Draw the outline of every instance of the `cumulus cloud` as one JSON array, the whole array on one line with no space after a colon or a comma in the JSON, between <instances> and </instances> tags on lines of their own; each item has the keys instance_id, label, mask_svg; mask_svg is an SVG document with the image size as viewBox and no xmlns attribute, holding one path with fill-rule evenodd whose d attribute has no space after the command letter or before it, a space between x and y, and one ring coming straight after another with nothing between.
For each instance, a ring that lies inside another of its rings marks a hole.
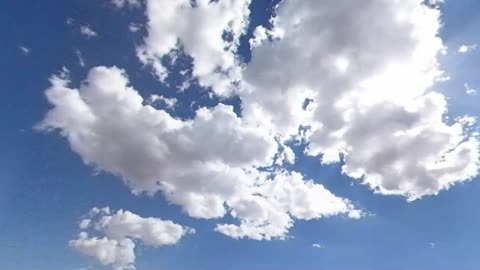
<instances>
[{"instance_id":1,"label":"cumulus cloud","mask_svg":"<svg viewBox=\"0 0 480 270\"><path fill-rule=\"evenodd\" d=\"M239 225L231 224L218 224L215 230L236 239L245 238L245 237L258 240L276 238L283 239L287 236L288 230L293 224L293 218L304 220L318 219L324 217L342 214L346 214L349 218L360 218L363 214L360 210L356 210L348 200L337 197L321 185L310 181L305 181L300 173L277 172L277 174L260 185L254 188L253 192L240 196L229 201L229 204L232 209L231 215L241 221Z\"/></svg>"},{"instance_id":2,"label":"cumulus cloud","mask_svg":"<svg viewBox=\"0 0 480 270\"><path fill-rule=\"evenodd\" d=\"M478 45L477 44L473 44L469 45L462 44L458 49L457 52L460 53L465 54L470 52L476 50Z\"/></svg>"},{"instance_id":3,"label":"cumulus cloud","mask_svg":"<svg viewBox=\"0 0 480 270\"><path fill-rule=\"evenodd\" d=\"M195 233L195 230L190 228L179 225L171 221L152 217L144 218L137 215L129 211L122 210L112 213L109 207L103 208L94 208L89 212L88 216L80 221L79 226L81 230L77 239L70 241L70 245L83 254L88 256L95 257L102 265L110 265L115 269L122 270L135 269L134 263L136 258L134 250L135 248L135 241L141 241L144 245L156 247L176 244L185 234ZM84 230L88 230L105 235L101 238L97 237L92 237Z\"/></svg>"},{"instance_id":4,"label":"cumulus cloud","mask_svg":"<svg viewBox=\"0 0 480 270\"><path fill-rule=\"evenodd\" d=\"M193 75L197 77L202 86L211 87L217 94L226 95L232 92L231 82L237 80L239 70L236 64L235 54L239 39L244 30L248 20L250 0L227 0L221 1L199 0L195 1L183 0L179 1L161 0L147 0L148 35L145 37L144 44L137 49L137 54L141 61L152 66L160 79L164 79L168 74L167 70L162 64L162 58L179 50L183 50L187 54L193 58Z\"/></svg>"},{"instance_id":5,"label":"cumulus cloud","mask_svg":"<svg viewBox=\"0 0 480 270\"><path fill-rule=\"evenodd\" d=\"M258 169L273 165L279 148L274 137L260 126L252 126L236 115L231 106L220 104L213 108L199 108L194 119L182 120L173 117L164 110L156 109L150 105L130 86L124 71L117 68L98 67L90 70L85 82L81 84L80 89L70 88L66 75L51 77L51 86L46 92L49 102L54 106L37 128L45 130L57 129L68 140L72 149L88 164L122 177L135 194L162 192L170 202L180 205L189 216L200 218L219 218L229 213L240 221L240 225L219 225L218 231L236 238L248 237L258 239L284 238L295 219L314 219L341 214L356 218L360 212L347 200L333 195L321 185L306 180L298 173L281 170L266 172ZM290 160L293 153L288 153Z\"/></svg>"},{"instance_id":6,"label":"cumulus cloud","mask_svg":"<svg viewBox=\"0 0 480 270\"><path fill-rule=\"evenodd\" d=\"M313 245L312 243L312 248L321 249L325 248L324 247L324 246L318 243L314 243Z\"/></svg>"},{"instance_id":7,"label":"cumulus cloud","mask_svg":"<svg viewBox=\"0 0 480 270\"><path fill-rule=\"evenodd\" d=\"M94 31L91 27L92 26L87 25L84 25L80 26L80 33L89 39L98 36L98 33Z\"/></svg>"},{"instance_id":8,"label":"cumulus cloud","mask_svg":"<svg viewBox=\"0 0 480 270\"><path fill-rule=\"evenodd\" d=\"M313 1L284 1L278 6L273 26L275 31L283 33L279 39L262 43L253 48L251 61L243 73L243 86L240 93L244 119L264 126L285 139L297 134L300 126L307 127L304 138L308 144L306 154L321 157L322 163L345 161L342 169L344 173L363 182L379 193L403 195L412 200L428 195L433 195L455 184L477 176L479 161L477 137L461 119L447 124L443 119L448 110L444 95L431 91L435 83L445 77L439 67L437 56L445 50L438 33L440 25L440 10L419 0L393 1ZM303 106L308 99L308 106Z\"/></svg>"},{"instance_id":9,"label":"cumulus cloud","mask_svg":"<svg viewBox=\"0 0 480 270\"><path fill-rule=\"evenodd\" d=\"M160 80L168 75L161 59L182 50L193 58L193 76L220 95L237 94L241 100L242 116L237 115L231 106L220 104L212 108L200 108L193 119L184 120L173 117L166 110L154 108L151 104L154 99L172 107L176 103L158 95L145 101L130 84L124 71L115 67L94 67L77 90L65 76L53 76L45 95L53 106L38 128L44 130L58 130L85 163L121 177L135 194L161 192L169 201L178 205L190 216L198 218L220 218L230 214L234 221L217 225L215 230L233 238L269 239L284 239L296 219L309 220L338 215L359 219L364 214L347 199L337 197L320 184L304 178L300 173L284 170L281 165L295 162L295 155L287 145L292 136L307 144L305 154L319 157L323 164L343 161L342 172L360 181L378 193L405 196L409 201L437 193L477 175L479 166L478 135L471 130L475 120L468 115L446 122L447 108L446 98L433 90L436 83L447 78L438 65L437 56L446 50L438 35L441 11L435 6L439 1L410 0L396 1L367 0L363 1L327 0L282 1L276 9L270 30L257 26L252 41L252 61L244 67L238 66L235 55L239 37L244 31L249 13L247 0L206 1L184 1L147 0L148 33L137 52L139 59L155 69ZM123 235L133 237L137 234L124 229ZM242 79L233 89L231 82Z\"/></svg>"},{"instance_id":10,"label":"cumulus cloud","mask_svg":"<svg viewBox=\"0 0 480 270\"><path fill-rule=\"evenodd\" d=\"M96 258L102 265L111 265L116 270L130 270L135 269L134 264L136 256L134 252L135 244L132 240L127 238L119 241L106 238L89 237L88 233L81 232L76 240L70 240L70 246L76 249L84 255Z\"/></svg>"}]
</instances>

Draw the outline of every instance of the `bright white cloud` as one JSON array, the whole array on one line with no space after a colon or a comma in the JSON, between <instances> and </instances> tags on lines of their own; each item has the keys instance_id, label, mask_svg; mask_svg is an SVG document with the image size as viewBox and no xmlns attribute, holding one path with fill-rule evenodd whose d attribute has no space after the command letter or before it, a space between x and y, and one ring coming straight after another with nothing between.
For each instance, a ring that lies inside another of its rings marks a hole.
<instances>
[{"instance_id":1,"label":"bright white cloud","mask_svg":"<svg viewBox=\"0 0 480 270\"><path fill-rule=\"evenodd\" d=\"M193 74L203 86L211 86L218 95L232 94L231 81L242 79L240 87L233 92L241 98L242 117L237 116L231 106L220 104L213 108L199 108L194 119L182 120L171 116L167 111L149 105L154 99L172 106L176 103L158 95L145 101L129 83L127 75L119 68L95 67L78 89L72 88L66 76L53 76L46 95L53 107L38 128L46 130L58 130L87 164L121 177L135 194L162 192L169 202L180 205L189 216L200 218L219 218L229 214L236 220L230 224L219 223L214 230L236 239L247 238L259 240L284 239L296 219L309 220L338 215L359 219L364 213L355 208L349 200L336 196L319 184L304 178L301 174L280 169L266 171L258 169L295 161L295 155L284 143L295 135L308 145L305 154L320 157L323 164L344 161L342 172L349 176L358 179L378 193L401 195L411 200L434 194L477 175L479 166L478 134L472 132L473 118L466 116L446 123L447 104L444 96L432 90L433 86L446 77L439 67L437 56L446 50L438 35L441 11L422 0L382 1L317 0L282 1L277 8L272 30L257 28L252 41L252 61L241 70L235 58L235 51L249 15L248 0L200 1L147 0L148 34L136 52L140 60L154 68L160 79L168 74L161 62L163 56L173 56L180 49L193 58ZM124 224L119 230L124 237L145 237ZM297 130L304 126L301 136ZM91 226L86 220L82 226Z\"/></svg>"},{"instance_id":2,"label":"bright white cloud","mask_svg":"<svg viewBox=\"0 0 480 270\"><path fill-rule=\"evenodd\" d=\"M469 45L462 44L458 49L457 52L460 53L464 54L476 50L478 45L477 44L473 44Z\"/></svg>"},{"instance_id":3,"label":"bright white cloud","mask_svg":"<svg viewBox=\"0 0 480 270\"><path fill-rule=\"evenodd\" d=\"M174 223L168 220L165 221L158 218L149 217L145 218L139 216L129 211L119 210L112 214L109 208L98 209L98 207L91 210L89 217L81 220L79 227L82 229L92 228L102 233L110 239L120 240L126 238L141 240L145 245L157 247L167 245L174 245L185 235L189 233L195 233L194 229L188 228Z\"/></svg>"},{"instance_id":4,"label":"bright white cloud","mask_svg":"<svg viewBox=\"0 0 480 270\"><path fill-rule=\"evenodd\" d=\"M102 265L111 265L114 269L123 270L135 269L135 241L141 241L144 245L156 247L176 244L185 234L195 233L195 230L190 228L179 225L171 221L152 217L144 218L137 215L129 211L119 210L113 214L108 207L104 208L93 208L86 218L82 219L79 224L79 228L82 230L77 239L70 241L70 245L83 254L88 256L95 257ZM95 237L89 237L89 234L84 230L88 230L105 235L101 238Z\"/></svg>"},{"instance_id":5,"label":"bright white cloud","mask_svg":"<svg viewBox=\"0 0 480 270\"><path fill-rule=\"evenodd\" d=\"M445 49L438 35L440 24L440 11L436 8L429 7L420 0L390 1L315 1L285 1L279 4L273 30L283 33L279 39L257 45L252 52L252 59L243 74L243 87L240 93L245 120L268 128L286 140L297 133L299 125L309 127L304 137L309 146L306 153L313 156L321 155L323 163L339 162L342 155L345 162L342 171L353 178L357 178L379 193L403 195L412 200L428 195L433 195L455 184L472 178L477 175L479 164L478 139L460 119L449 125L443 121L447 108L445 97L430 90L435 83L445 77L439 67L437 58ZM305 110L304 105L306 99L312 100Z\"/></svg>"},{"instance_id":6,"label":"bright white cloud","mask_svg":"<svg viewBox=\"0 0 480 270\"><path fill-rule=\"evenodd\" d=\"M278 151L278 145L273 136L260 126L252 126L237 116L232 107L221 104L212 109L200 108L193 120L180 120L172 117L166 111L153 108L130 86L124 72L117 68L96 67L90 71L86 80L79 89L69 88L69 82L65 75L51 77L52 86L45 92L49 101L54 106L38 128L47 130L56 129L69 141L72 149L82 157L85 163L120 176L136 195L143 192L151 194L161 191L169 201L180 205L189 216L200 218L219 218L228 213L239 220L241 231L237 230L237 225L219 225L218 231L236 238L248 237L258 239L284 238L295 219L313 219L342 214L356 219L361 212L353 207L349 201L335 196L319 184L304 180L300 174L286 171L262 172L256 168L273 165ZM294 152L287 151L286 157L291 160Z\"/></svg>"},{"instance_id":7,"label":"bright white cloud","mask_svg":"<svg viewBox=\"0 0 480 270\"><path fill-rule=\"evenodd\" d=\"M215 230L236 239L245 238L245 237L258 240L264 239L269 240L275 238L283 239L287 236L288 230L293 224L293 218L304 220L317 219L330 216L344 214L351 218L359 218L363 215L361 211L354 209L353 205L347 200L335 196L321 185L310 181L305 181L302 176L298 173L277 172L275 176L271 179L266 180L260 185L256 187L248 194L244 194L229 201L229 205L233 208L231 215L241 220L240 225L228 224L218 224Z\"/></svg>"},{"instance_id":8,"label":"bright white cloud","mask_svg":"<svg viewBox=\"0 0 480 270\"><path fill-rule=\"evenodd\" d=\"M231 82L237 80L239 70L236 64L235 53L240 37L244 30L248 20L250 0L225 0L221 1L199 0L194 2L187 0L174 1L166 0L147 0L148 34L145 38L145 44L138 48L137 53L141 61L152 66L160 79L164 79L168 73L166 69L161 62L163 56L175 54L177 50L183 49L185 53L193 58L193 75L197 77L202 86L212 87L215 92L224 96L231 92Z\"/></svg>"},{"instance_id":9,"label":"bright white cloud","mask_svg":"<svg viewBox=\"0 0 480 270\"><path fill-rule=\"evenodd\" d=\"M83 25L81 26L80 27L80 33L85 36L89 39L98 36L98 33L94 31L91 27L92 26L87 25Z\"/></svg>"},{"instance_id":10,"label":"bright white cloud","mask_svg":"<svg viewBox=\"0 0 480 270\"><path fill-rule=\"evenodd\" d=\"M321 249L325 248L324 247L324 246L318 243L314 243L313 245L312 243L312 248Z\"/></svg>"},{"instance_id":11,"label":"bright white cloud","mask_svg":"<svg viewBox=\"0 0 480 270\"><path fill-rule=\"evenodd\" d=\"M114 270L131 270L135 269L134 264L136 256L134 252L135 244L132 240L127 238L120 241L109 239L105 237L101 238L91 237L85 232L80 232L78 239L71 240L69 245L85 255L96 258L102 265L111 265Z\"/></svg>"}]
</instances>

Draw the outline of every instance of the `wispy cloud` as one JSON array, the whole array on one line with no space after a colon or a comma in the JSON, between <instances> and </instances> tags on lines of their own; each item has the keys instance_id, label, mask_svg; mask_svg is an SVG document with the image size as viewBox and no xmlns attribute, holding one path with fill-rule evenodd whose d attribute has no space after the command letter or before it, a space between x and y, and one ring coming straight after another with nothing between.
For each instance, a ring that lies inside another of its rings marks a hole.
<instances>
[{"instance_id":1,"label":"wispy cloud","mask_svg":"<svg viewBox=\"0 0 480 270\"><path fill-rule=\"evenodd\" d=\"M24 46L20 46L18 47L24 55L29 55L31 51L28 47Z\"/></svg>"},{"instance_id":2,"label":"wispy cloud","mask_svg":"<svg viewBox=\"0 0 480 270\"><path fill-rule=\"evenodd\" d=\"M79 49L76 49L75 51L76 57L77 55L78 62L81 67L84 67L85 65L85 61L81 52Z\"/></svg>"},{"instance_id":3,"label":"wispy cloud","mask_svg":"<svg viewBox=\"0 0 480 270\"><path fill-rule=\"evenodd\" d=\"M477 44L465 45L467 44L463 44L458 48L457 52L459 53L463 53L462 54L468 53L474 50L476 50L478 45Z\"/></svg>"},{"instance_id":4,"label":"wispy cloud","mask_svg":"<svg viewBox=\"0 0 480 270\"><path fill-rule=\"evenodd\" d=\"M465 93L468 95L476 95L477 93L476 89L471 88L468 84L469 83L464 83Z\"/></svg>"}]
</instances>

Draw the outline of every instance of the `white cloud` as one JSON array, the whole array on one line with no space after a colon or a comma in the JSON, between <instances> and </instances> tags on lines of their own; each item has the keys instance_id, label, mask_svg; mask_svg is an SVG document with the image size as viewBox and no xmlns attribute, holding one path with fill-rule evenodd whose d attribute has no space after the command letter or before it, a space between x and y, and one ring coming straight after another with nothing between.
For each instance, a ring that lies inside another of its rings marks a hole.
<instances>
[{"instance_id":1,"label":"white cloud","mask_svg":"<svg viewBox=\"0 0 480 270\"><path fill-rule=\"evenodd\" d=\"M70 245L83 254L88 256L95 257L102 265L110 265L115 269L122 270L135 269L135 240L140 240L144 245L156 247L176 244L181 238L187 234L196 232L193 229L176 224L171 221L152 217L144 218L137 215L129 211L119 210L112 214L110 210L107 206L106 208L93 208L90 212L87 218L81 220L78 227L82 230L77 239L70 241ZM90 237L86 230L95 231L104 235L102 238L94 237Z\"/></svg>"},{"instance_id":2,"label":"white cloud","mask_svg":"<svg viewBox=\"0 0 480 270\"><path fill-rule=\"evenodd\" d=\"M258 239L284 238L293 224L293 219L314 219L341 214L354 218L360 215L348 200L336 197L319 184L304 180L300 174L286 171L262 172L256 168L272 165L279 149L275 138L260 126L252 126L237 116L232 107L221 104L212 109L200 108L193 120L180 120L172 117L166 111L153 108L130 86L124 72L117 68L96 67L90 71L86 80L79 89L69 88L68 78L56 76L51 78L52 85L46 92L49 102L54 106L37 128L48 130L57 129L69 142L73 150L88 164L122 177L125 183L137 194L144 192L151 194L161 191L169 201L179 205L192 217L203 218L221 218L228 212L240 221L240 232L235 225L219 225L218 231L236 238L248 237Z\"/></svg>"},{"instance_id":3,"label":"white cloud","mask_svg":"<svg viewBox=\"0 0 480 270\"><path fill-rule=\"evenodd\" d=\"M226 95L232 92L231 81L237 80L239 70L236 64L235 53L239 38L243 32L248 20L250 0L227 0L221 1L197 0L194 5L190 0L173 1L167 0L147 0L148 34L145 38L144 44L137 49L137 55L143 63L152 65L160 79L164 79L169 74L161 62L162 57L171 54L180 49L193 58L193 75L197 77L202 86L212 87L215 92L222 95ZM231 38L224 38L227 33Z\"/></svg>"},{"instance_id":4,"label":"white cloud","mask_svg":"<svg viewBox=\"0 0 480 270\"><path fill-rule=\"evenodd\" d=\"M134 264L136 258L134 253L135 243L130 239L126 238L119 241L106 238L89 237L87 233L81 232L78 238L79 239L71 240L69 244L83 254L89 256L96 258L102 265L111 265L114 270L130 270L135 269Z\"/></svg>"},{"instance_id":5,"label":"white cloud","mask_svg":"<svg viewBox=\"0 0 480 270\"><path fill-rule=\"evenodd\" d=\"M115 6L117 8L122 8L126 6L131 7L139 7L141 4L139 0L110 0L111 4Z\"/></svg>"},{"instance_id":6,"label":"white cloud","mask_svg":"<svg viewBox=\"0 0 480 270\"><path fill-rule=\"evenodd\" d=\"M89 217L81 220L79 226L81 229L92 228L104 234L107 238L111 239L120 240L126 238L141 240L145 245L157 247L167 245L175 245L184 235L191 233L195 233L196 230L176 224L171 221L152 217L144 218L137 215L129 211L119 210L112 214L109 209L105 210L101 210L94 208L90 213Z\"/></svg>"},{"instance_id":7,"label":"white cloud","mask_svg":"<svg viewBox=\"0 0 480 270\"><path fill-rule=\"evenodd\" d=\"M403 195L412 200L428 195L433 195L457 183L471 179L477 175L479 166L478 141L459 120L449 125L443 121L447 108L445 97L432 91L435 82L445 77L439 68L437 57L445 49L438 35L440 24L440 9L427 7L419 0L393 1L317 1L284 1L279 5L273 29L283 33L279 39L256 46L252 52L252 59L243 74L243 87L240 93L245 121L264 126L282 138L287 139L296 134L300 125L310 127L304 137L309 144L306 154L314 156L321 155L323 163L339 162L342 155L345 162L342 171L353 178L357 178L379 193ZM306 99L312 99L307 109L302 108Z\"/></svg>"},{"instance_id":8,"label":"white cloud","mask_svg":"<svg viewBox=\"0 0 480 270\"><path fill-rule=\"evenodd\" d=\"M157 95L153 94L155 95L151 95L149 100L151 104L159 101L163 103L167 108L172 108L176 105L177 101L177 99L175 98L166 98L162 96Z\"/></svg>"},{"instance_id":9,"label":"white cloud","mask_svg":"<svg viewBox=\"0 0 480 270\"><path fill-rule=\"evenodd\" d=\"M321 249L325 248L324 247L324 246L318 243L314 243L313 245L312 243L312 248Z\"/></svg>"},{"instance_id":10,"label":"white cloud","mask_svg":"<svg viewBox=\"0 0 480 270\"><path fill-rule=\"evenodd\" d=\"M476 89L471 88L468 84L469 83L464 83L465 93L468 95L476 95L477 93Z\"/></svg>"},{"instance_id":11,"label":"white cloud","mask_svg":"<svg viewBox=\"0 0 480 270\"><path fill-rule=\"evenodd\" d=\"M246 238L245 237L257 240L265 239L270 240L275 238L284 239L287 235L289 229L293 224L293 218L304 220L317 219L336 215L345 214L351 218L359 218L363 215L361 211L354 209L353 205L347 200L335 196L321 185L310 181L305 181L300 173L277 172L272 179L265 180L261 185L253 188L252 192L240 196L229 201L229 205L233 208L231 215L241 220L239 225L229 224L218 224L215 230L236 239Z\"/></svg>"},{"instance_id":12,"label":"white cloud","mask_svg":"<svg viewBox=\"0 0 480 270\"><path fill-rule=\"evenodd\" d=\"M439 67L437 56L446 50L438 35L441 11L424 4L423 0L386 1L312 0L281 2L277 8L272 30L257 28L252 44L252 60L241 72L234 55L239 37L244 30L249 13L247 0L197 1L195 6L189 1L147 0L148 35L136 53L142 61L153 66L161 79L167 74L160 60L181 48L193 58L193 74L203 86L212 86L217 95L231 94L230 81L242 78L242 83L236 91L242 102L242 117L237 116L231 106L220 104L213 108L199 108L194 119L182 120L171 116L167 111L153 107L131 86L123 70L113 67L97 67L91 70L79 89L73 88L65 76L53 76L46 95L53 107L38 128L46 130L58 130L87 164L121 177L135 194L162 192L169 202L179 205L190 216L198 218L219 218L229 214L236 220L229 224L219 223L214 230L234 238L269 239L284 239L296 219L307 220L339 215L354 218L362 218L363 212L355 208L349 200L336 196L319 184L304 178L301 174L273 168L270 172L258 169L295 161L295 154L283 144L295 135L308 144L305 155L320 156L323 164L344 161L342 172L371 187L377 193L402 195L412 200L437 193L477 175L479 166L479 143L476 134L470 131L474 119L466 116L447 123L443 120L447 112L446 98L431 89L445 76ZM141 237L122 227L122 236ZM232 41L223 40L225 30L232 33ZM157 95L166 105L175 103ZM300 126L306 127L301 136L297 133Z\"/></svg>"},{"instance_id":13,"label":"white cloud","mask_svg":"<svg viewBox=\"0 0 480 270\"><path fill-rule=\"evenodd\" d=\"M87 25L83 25L81 26L80 27L80 33L88 38L88 39L93 37L97 37L98 35L98 33L94 31L91 27L92 26Z\"/></svg>"},{"instance_id":14,"label":"white cloud","mask_svg":"<svg viewBox=\"0 0 480 270\"><path fill-rule=\"evenodd\" d=\"M19 48L21 52L25 55L29 55L31 51L28 47L24 46L20 46L17 48Z\"/></svg>"},{"instance_id":15,"label":"white cloud","mask_svg":"<svg viewBox=\"0 0 480 270\"><path fill-rule=\"evenodd\" d=\"M477 44L473 44L469 45L462 44L458 49L457 52L460 53L464 54L476 50L478 45Z\"/></svg>"}]
</instances>

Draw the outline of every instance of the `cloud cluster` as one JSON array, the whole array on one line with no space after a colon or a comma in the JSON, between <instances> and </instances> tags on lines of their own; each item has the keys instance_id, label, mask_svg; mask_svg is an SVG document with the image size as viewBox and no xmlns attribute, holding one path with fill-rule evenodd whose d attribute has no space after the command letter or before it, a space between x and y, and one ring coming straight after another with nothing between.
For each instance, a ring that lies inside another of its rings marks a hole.
<instances>
[{"instance_id":1,"label":"cloud cluster","mask_svg":"<svg viewBox=\"0 0 480 270\"><path fill-rule=\"evenodd\" d=\"M283 138L297 134L299 126L308 127L304 138L308 144L306 154L314 156L319 155L324 163L344 161L342 171L353 178L357 178L379 193L403 195L412 200L428 195L432 195L455 184L472 178L477 175L479 166L478 141L477 136L468 131L472 122L461 117L447 124L444 117L447 112L445 97L441 94L433 92L431 88L442 76L436 57L445 50L438 33L440 25L440 12L437 8L426 5L421 0L389 1L368 0L353 3L349 1L313 1L283 1L278 8L272 31L282 33L279 38L257 42L252 51L252 61L247 66L243 74L243 85L241 95L244 119L266 127Z\"/></svg>"},{"instance_id":2,"label":"cloud cluster","mask_svg":"<svg viewBox=\"0 0 480 270\"><path fill-rule=\"evenodd\" d=\"M305 155L318 156L323 164L343 161L342 172L362 182L378 193L401 195L411 200L434 194L477 175L479 167L479 135L472 131L473 118L466 116L446 121L447 105L445 96L432 90L436 82L444 78L436 57L446 50L438 34L441 14L436 6L440 1L408 0L397 1L383 0L324 0L282 1L276 9L271 28L257 27L251 40L252 60L244 68L237 64L235 53L240 35L246 30L249 0L197 1L147 0L148 34L137 51L139 59L154 68L160 80L168 74L162 63L164 56L174 57L177 51L182 50L193 59L193 74L203 86L207 86L220 95L236 94L241 99L242 116L236 114L231 106L220 104L212 108L200 108L193 119L181 120L148 104L155 100L167 106L175 106L175 101L156 95L146 102L130 84L124 71L115 67L94 67L77 90L65 76L53 76L46 95L53 107L38 128L45 130L58 130L85 163L119 176L136 194L161 192L170 202L180 205L189 216L200 218L221 218L228 214L236 220L234 224L218 224L214 230L234 238L270 239L285 238L295 219L308 220L337 215L359 218L363 213L348 200L334 195L320 184L306 179L299 173L285 170L281 165L296 160L292 150L284 144L294 136L307 144ZM138 233L126 229L122 235L133 237Z\"/></svg>"},{"instance_id":3,"label":"cloud cluster","mask_svg":"<svg viewBox=\"0 0 480 270\"><path fill-rule=\"evenodd\" d=\"M300 174L279 169L272 172L262 171L261 167L270 167L273 163L282 164L283 160L292 160L293 152L286 150L279 152L278 144L273 136L259 126L252 126L236 115L231 106L220 104L212 109L200 108L193 120L178 120L164 110L156 109L143 100L137 91L130 86L124 71L114 67L96 67L91 70L79 89L70 88L66 74L51 77L52 86L45 93L53 107L38 128L46 130L56 129L68 140L72 149L82 157L84 162L122 177L126 184L137 194L144 192L151 194L161 191L169 201L181 206L188 215L199 218L219 218L229 213L240 221L240 227L233 225L219 225L218 231L236 238L247 237L258 239L284 238L295 219L311 219L340 214L356 217L361 214L348 200L334 196L321 185L303 179Z\"/></svg>"},{"instance_id":4,"label":"cloud cluster","mask_svg":"<svg viewBox=\"0 0 480 270\"><path fill-rule=\"evenodd\" d=\"M219 94L226 95L232 91L231 82L237 80L239 70L236 64L235 54L241 34L243 33L248 21L250 0L225 0L221 1L199 0L195 1L185 0L176 1L164 0L146 0L147 9L146 13L148 20L148 34L145 38L144 45L137 48L137 55L142 62L152 66L160 79L167 77L167 71L162 62L162 57L175 55L176 51L181 50L193 58L193 68L192 72L202 86L210 87Z\"/></svg>"},{"instance_id":5,"label":"cloud cluster","mask_svg":"<svg viewBox=\"0 0 480 270\"><path fill-rule=\"evenodd\" d=\"M113 212L107 207L103 208L93 208L88 215L88 217L81 220L78 227L82 230L79 234L78 238L70 241L69 245L85 255L96 258L102 265L110 265L116 270L126 270L135 269L134 263L136 258L134 250L135 248L135 241L141 241L144 245L156 247L176 244L185 234L195 233L195 230L190 228L179 225L171 221L152 217L144 218L137 215L129 211L120 210ZM102 238L89 236L86 230L104 235Z\"/></svg>"}]
</instances>

